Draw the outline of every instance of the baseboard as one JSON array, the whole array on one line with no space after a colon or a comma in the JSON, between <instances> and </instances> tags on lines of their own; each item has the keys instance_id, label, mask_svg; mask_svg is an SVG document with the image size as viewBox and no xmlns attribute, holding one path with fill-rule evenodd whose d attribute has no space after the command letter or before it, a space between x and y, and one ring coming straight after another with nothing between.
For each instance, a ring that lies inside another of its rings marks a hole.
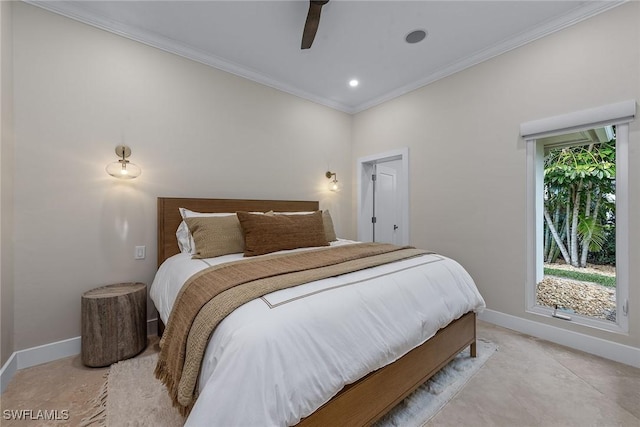
<instances>
[{"instance_id":1,"label":"baseboard","mask_svg":"<svg viewBox=\"0 0 640 427\"><path fill-rule=\"evenodd\" d=\"M635 367L640 368L640 349L606 340L552 326L491 310L486 309L477 316L480 320L563 345ZM0 370L0 394L4 391L17 370L79 354L81 349L81 337L76 337L69 339L14 352ZM155 335L157 330L157 318L147 320L147 335Z\"/></svg>"},{"instance_id":2,"label":"baseboard","mask_svg":"<svg viewBox=\"0 0 640 427\"><path fill-rule=\"evenodd\" d=\"M11 379L18 369L17 357L15 351L9 358L0 370L0 394L4 392Z\"/></svg>"},{"instance_id":3,"label":"baseboard","mask_svg":"<svg viewBox=\"0 0 640 427\"><path fill-rule=\"evenodd\" d=\"M69 339L26 349L17 351L13 353L5 364L0 372L1 391L3 392L17 370L26 368L66 357L75 355L80 353L80 348L81 338L77 337Z\"/></svg>"},{"instance_id":4,"label":"baseboard","mask_svg":"<svg viewBox=\"0 0 640 427\"><path fill-rule=\"evenodd\" d=\"M65 357L74 356L81 353L81 337L75 337L69 339L17 351L11 355L0 371L0 393L4 392L11 379L18 370L57 360ZM147 320L147 335L156 335L157 327L157 318Z\"/></svg>"},{"instance_id":5,"label":"baseboard","mask_svg":"<svg viewBox=\"0 0 640 427\"><path fill-rule=\"evenodd\" d=\"M81 337L76 337L52 343L17 351L18 369L22 369L34 366L67 357L79 354L81 350Z\"/></svg>"},{"instance_id":6,"label":"baseboard","mask_svg":"<svg viewBox=\"0 0 640 427\"><path fill-rule=\"evenodd\" d=\"M488 309L478 315L478 319L484 321L529 335L579 350L621 363L640 368L640 348L633 347L584 334L533 321Z\"/></svg>"}]
</instances>

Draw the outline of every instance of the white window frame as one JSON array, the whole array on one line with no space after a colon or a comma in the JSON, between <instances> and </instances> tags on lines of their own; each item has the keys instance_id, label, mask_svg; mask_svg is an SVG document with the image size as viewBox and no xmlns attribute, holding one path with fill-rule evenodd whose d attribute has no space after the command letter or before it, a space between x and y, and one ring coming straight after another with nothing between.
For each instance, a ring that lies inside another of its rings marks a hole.
<instances>
[{"instance_id":1,"label":"white window frame","mask_svg":"<svg viewBox=\"0 0 640 427\"><path fill-rule=\"evenodd\" d=\"M526 143L527 180L526 185L526 290L525 294L526 312L552 318L559 326L568 321L552 317L553 309L536 304L536 287L544 275L542 262L536 262L543 259L543 200L540 196L543 186L543 174L544 144L536 140L547 137L564 134L610 125L616 125L616 306L616 323L577 314L571 314L570 322L616 333L628 334L629 256L628 154L629 124L635 118L636 110L635 99L623 102L520 124L520 132Z\"/></svg>"}]
</instances>

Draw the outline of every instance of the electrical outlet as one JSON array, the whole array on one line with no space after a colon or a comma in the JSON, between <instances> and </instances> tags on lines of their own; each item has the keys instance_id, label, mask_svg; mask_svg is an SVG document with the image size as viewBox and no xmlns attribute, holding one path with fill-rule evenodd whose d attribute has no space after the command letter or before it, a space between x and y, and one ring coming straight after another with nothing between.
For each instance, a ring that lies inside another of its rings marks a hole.
<instances>
[{"instance_id":1,"label":"electrical outlet","mask_svg":"<svg viewBox=\"0 0 640 427\"><path fill-rule=\"evenodd\" d=\"M145 259L146 255L146 246L136 246L135 248L134 259L138 260Z\"/></svg>"}]
</instances>

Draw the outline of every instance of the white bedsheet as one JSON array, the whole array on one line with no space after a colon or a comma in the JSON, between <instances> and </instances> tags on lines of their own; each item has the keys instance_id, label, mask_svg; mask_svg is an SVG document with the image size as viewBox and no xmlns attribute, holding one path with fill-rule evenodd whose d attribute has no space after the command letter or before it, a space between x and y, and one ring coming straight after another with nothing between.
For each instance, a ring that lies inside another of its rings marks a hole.
<instances>
[{"instance_id":1,"label":"white bedsheet","mask_svg":"<svg viewBox=\"0 0 640 427\"><path fill-rule=\"evenodd\" d=\"M327 401L346 385L355 381L372 371L391 363L430 338L440 329L467 312L483 310L485 303L470 276L457 262L443 256L434 254L415 258L322 280L272 293L243 305L222 321L213 333L206 351L199 379L200 394L185 426L269 426L292 425L310 414ZM192 274L213 264L242 258L241 253L205 260L191 260L190 255L178 254L165 261L155 277L150 293L164 323L168 320L170 309L180 288ZM341 239L336 245L352 243Z\"/></svg>"}]
</instances>

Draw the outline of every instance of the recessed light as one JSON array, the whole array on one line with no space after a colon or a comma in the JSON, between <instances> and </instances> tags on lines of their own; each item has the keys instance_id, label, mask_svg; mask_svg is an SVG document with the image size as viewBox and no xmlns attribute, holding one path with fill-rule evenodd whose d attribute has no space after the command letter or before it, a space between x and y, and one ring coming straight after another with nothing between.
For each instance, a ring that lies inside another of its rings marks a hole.
<instances>
[{"instance_id":1,"label":"recessed light","mask_svg":"<svg viewBox=\"0 0 640 427\"><path fill-rule=\"evenodd\" d=\"M353 79L349 81L349 86L352 87L357 87L359 85L359 81L357 79Z\"/></svg>"},{"instance_id":2,"label":"recessed light","mask_svg":"<svg viewBox=\"0 0 640 427\"><path fill-rule=\"evenodd\" d=\"M427 32L423 30L414 30L406 35L405 39L407 43L412 44L414 44L420 42L426 38L427 34Z\"/></svg>"}]
</instances>

